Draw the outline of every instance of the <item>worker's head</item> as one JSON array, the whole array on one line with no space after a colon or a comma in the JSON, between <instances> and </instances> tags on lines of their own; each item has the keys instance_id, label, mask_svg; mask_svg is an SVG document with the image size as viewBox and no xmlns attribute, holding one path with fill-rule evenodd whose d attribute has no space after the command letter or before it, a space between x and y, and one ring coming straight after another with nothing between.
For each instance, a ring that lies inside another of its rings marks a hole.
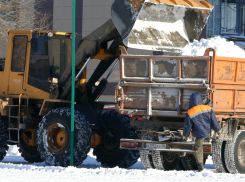
<instances>
[{"instance_id":1,"label":"worker's head","mask_svg":"<svg viewBox=\"0 0 245 182\"><path fill-rule=\"evenodd\" d=\"M199 93L197 92L195 93L193 93L190 98L189 103L189 108L191 108L198 105L202 105L203 101L202 103L202 99Z\"/></svg>"}]
</instances>

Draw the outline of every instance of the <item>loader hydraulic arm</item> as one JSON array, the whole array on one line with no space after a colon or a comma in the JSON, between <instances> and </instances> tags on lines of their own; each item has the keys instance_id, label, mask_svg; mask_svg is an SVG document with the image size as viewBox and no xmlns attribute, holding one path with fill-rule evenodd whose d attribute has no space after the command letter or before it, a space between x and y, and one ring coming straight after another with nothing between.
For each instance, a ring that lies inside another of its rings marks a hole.
<instances>
[{"instance_id":1,"label":"loader hydraulic arm","mask_svg":"<svg viewBox=\"0 0 245 182\"><path fill-rule=\"evenodd\" d=\"M81 44L76 53L75 65L75 69L77 70L82 67L87 58L100 59L101 61L91 77L87 85L88 90L88 94L91 95L92 93L91 89L98 80L104 73L119 55L119 46L122 45L121 37L113 23L112 20L109 20L101 26L83 39L81 42ZM71 90L71 81L70 83L71 75L71 62L64 72L59 80L59 94L60 92L59 99L69 99ZM81 92L78 98L76 94L76 102L79 102L82 96ZM109 49L107 47L108 41L113 41Z\"/></svg>"}]
</instances>

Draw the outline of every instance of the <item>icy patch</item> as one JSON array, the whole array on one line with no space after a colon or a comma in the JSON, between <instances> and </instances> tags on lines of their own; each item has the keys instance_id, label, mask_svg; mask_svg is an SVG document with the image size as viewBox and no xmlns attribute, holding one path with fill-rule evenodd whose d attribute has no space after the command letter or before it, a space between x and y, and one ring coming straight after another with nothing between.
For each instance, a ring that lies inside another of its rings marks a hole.
<instances>
[{"instance_id":1,"label":"icy patch","mask_svg":"<svg viewBox=\"0 0 245 182\"><path fill-rule=\"evenodd\" d=\"M185 56L203 56L207 48L212 48L216 50L216 52L217 56L226 57L230 57L245 58L245 51L239 47L240 46L235 45L233 41L227 41L226 39L219 36L216 37L208 39L201 39L200 41L194 40L194 42L192 43L187 44L182 50L183 51L179 54Z\"/></svg>"}]
</instances>

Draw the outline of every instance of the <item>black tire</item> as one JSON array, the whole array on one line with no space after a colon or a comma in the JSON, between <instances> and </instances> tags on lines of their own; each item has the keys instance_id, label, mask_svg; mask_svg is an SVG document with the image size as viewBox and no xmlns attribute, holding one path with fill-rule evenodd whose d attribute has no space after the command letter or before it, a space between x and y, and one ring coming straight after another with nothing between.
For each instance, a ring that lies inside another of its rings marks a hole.
<instances>
[{"instance_id":1,"label":"black tire","mask_svg":"<svg viewBox=\"0 0 245 182\"><path fill-rule=\"evenodd\" d=\"M147 169L154 169L155 167L153 163L153 157L152 152L148 151L141 150L140 152L140 156L141 162L144 168Z\"/></svg>"},{"instance_id":2,"label":"black tire","mask_svg":"<svg viewBox=\"0 0 245 182\"><path fill-rule=\"evenodd\" d=\"M186 154L186 156L185 157L181 157L181 159L180 159L182 164L184 168L184 170L198 170L198 168L195 156L192 154ZM203 157L203 165L205 165L207 157L209 156L205 155Z\"/></svg>"},{"instance_id":3,"label":"black tire","mask_svg":"<svg viewBox=\"0 0 245 182\"><path fill-rule=\"evenodd\" d=\"M8 136L7 126L5 122L4 118L0 117L0 161L2 161L6 155L9 147L8 146L7 144Z\"/></svg>"},{"instance_id":4,"label":"black tire","mask_svg":"<svg viewBox=\"0 0 245 182\"><path fill-rule=\"evenodd\" d=\"M186 155L185 157L181 157L181 161L185 170L198 170L197 163L194 155L192 154L186 154Z\"/></svg>"},{"instance_id":5,"label":"black tire","mask_svg":"<svg viewBox=\"0 0 245 182\"><path fill-rule=\"evenodd\" d=\"M54 109L47 113L39 124L39 128L37 134L38 152L40 153L41 159L43 159L47 165L62 166L66 167L70 165L70 151L71 129L71 109L67 108L57 108L59 109ZM91 139L91 131L89 128L89 122L84 119L86 118L77 111L75 111L74 128L74 166L79 166L85 160L90 149ZM60 135L58 134L62 134L62 138L61 136L60 139L61 144L57 147L57 141ZM55 137L55 141L53 141L52 137Z\"/></svg>"},{"instance_id":6,"label":"black tire","mask_svg":"<svg viewBox=\"0 0 245 182\"><path fill-rule=\"evenodd\" d=\"M30 163L38 162L42 162L45 160L41 159L40 154L37 149L37 146L28 146L25 141L22 140L24 139L20 139L19 148L19 152L20 152L22 157L27 161Z\"/></svg>"},{"instance_id":7,"label":"black tire","mask_svg":"<svg viewBox=\"0 0 245 182\"><path fill-rule=\"evenodd\" d=\"M225 150L226 141L217 141L219 142L215 142L213 143L212 156L213 164L216 170L216 172L221 173L229 173L229 172L225 164L224 156Z\"/></svg>"},{"instance_id":8,"label":"black tire","mask_svg":"<svg viewBox=\"0 0 245 182\"><path fill-rule=\"evenodd\" d=\"M237 131L234 136L233 140L226 143L225 150L225 164L229 172L234 174L235 173L245 173L245 155L244 157L245 149L245 131Z\"/></svg>"},{"instance_id":9,"label":"black tire","mask_svg":"<svg viewBox=\"0 0 245 182\"><path fill-rule=\"evenodd\" d=\"M163 170L172 170L176 169L177 166L179 162L179 155L176 154L171 152L164 152L154 151L152 157L153 155L153 163L156 169Z\"/></svg>"},{"instance_id":10,"label":"black tire","mask_svg":"<svg viewBox=\"0 0 245 182\"><path fill-rule=\"evenodd\" d=\"M139 151L133 150L120 150L120 139L123 138L133 139L137 139L136 128L131 125L130 122L130 118L126 115L122 115L118 113L115 111L108 111L101 116L103 122L106 127L106 130L103 134L102 143L98 145L94 148L93 155L97 156L97 161L100 162L103 167L108 167L112 168L117 166L121 168L128 168L132 166L132 165L136 163L139 157Z\"/></svg>"},{"instance_id":11,"label":"black tire","mask_svg":"<svg viewBox=\"0 0 245 182\"><path fill-rule=\"evenodd\" d=\"M181 158L182 158L182 156L179 160L179 161L175 169L181 171L181 170L185 170L185 167L183 166Z\"/></svg>"}]
</instances>

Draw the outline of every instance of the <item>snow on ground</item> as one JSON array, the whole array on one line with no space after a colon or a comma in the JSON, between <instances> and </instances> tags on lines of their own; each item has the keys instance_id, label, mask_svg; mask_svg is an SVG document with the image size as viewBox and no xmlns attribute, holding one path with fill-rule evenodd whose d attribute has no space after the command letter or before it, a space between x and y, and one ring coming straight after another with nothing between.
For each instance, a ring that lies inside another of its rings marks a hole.
<instances>
[{"instance_id":1,"label":"snow on ground","mask_svg":"<svg viewBox=\"0 0 245 182\"><path fill-rule=\"evenodd\" d=\"M209 181L213 182L220 181L230 181L228 182L237 181L235 182L245 181L245 175L241 174L229 174L215 173L214 167L212 163L211 157L208 158L204 171L200 172L190 171L163 171L151 169L145 170L141 164L140 160L134 165L130 169L110 168L104 168L100 166L100 163L96 162L96 160L92 153L92 149L89 153L87 159L83 163L83 164L76 168L74 167L66 167L68 168L49 166L45 166L45 163L38 163L30 164L25 161L18 152L18 148L12 145L7 155L4 159L0 164L0 181L9 182L15 181L22 182L47 181L54 182L56 181L61 182L65 181L74 182L81 182L85 181L92 182L119 182L124 181L129 182L133 181L134 182L140 181L141 182L149 182L153 181L156 182L161 181L170 182L205 181Z\"/></svg>"},{"instance_id":2,"label":"snow on ground","mask_svg":"<svg viewBox=\"0 0 245 182\"><path fill-rule=\"evenodd\" d=\"M193 43L191 43L187 44L180 54L180 55L191 56L203 56L206 49L208 48L212 48L216 50L216 52L217 56L226 57L234 57L245 58L245 51L239 47L240 46L235 45L233 41L227 41L226 39L219 36L216 37L208 39L201 39L200 42L198 40L194 40Z\"/></svg>"}]
</instances>

